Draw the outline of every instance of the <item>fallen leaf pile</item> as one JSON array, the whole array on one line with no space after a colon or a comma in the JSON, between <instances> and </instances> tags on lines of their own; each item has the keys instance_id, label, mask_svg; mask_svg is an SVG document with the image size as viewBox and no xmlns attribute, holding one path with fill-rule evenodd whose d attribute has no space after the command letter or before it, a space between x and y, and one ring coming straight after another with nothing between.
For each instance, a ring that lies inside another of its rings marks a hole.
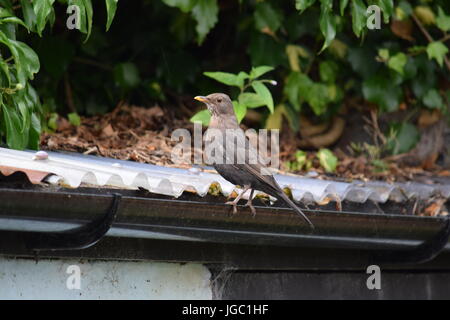
<instances>
[{"instance_id":1,"label":"fallen leaf pile","mask_svg":"<svg viewBox=\"0 0 450 320\"><path fill-rule=\"evenodd\" d=\"M147 108L119 104L113 111L102 116L82 117L80 126L73 126L66 119L61 117L58 121L58 127L55 132L43 134L41 138L41 148L49 150L70 151L107 157L124 160L130 160L161 165L173 165L171 158L171 151L174 144L169 137L172 130L169 124L176 127L191 127L190 122L170 119L159 106Z\"/></svg>"}]
</instances>

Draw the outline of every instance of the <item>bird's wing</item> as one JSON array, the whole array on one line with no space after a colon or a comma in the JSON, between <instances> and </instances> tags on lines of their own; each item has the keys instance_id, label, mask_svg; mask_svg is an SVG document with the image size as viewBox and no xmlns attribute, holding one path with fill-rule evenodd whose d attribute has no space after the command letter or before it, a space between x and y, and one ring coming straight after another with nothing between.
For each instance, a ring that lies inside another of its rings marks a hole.
<instances>
[{"instance_id":1,"label":"bird's wing","mask_svg":"<svg viewBox=\"0 0 450 320\"><path fill-rule=\"evenodd\" d=\"M253 176L260 182L267 186L276 193L282 192L282 191L272 174L267 168L259 164L233 164L233 167L237 170L243 171L249 173ZM263 191L265 190L260 190Z\"/></svg>"}]
</instances>

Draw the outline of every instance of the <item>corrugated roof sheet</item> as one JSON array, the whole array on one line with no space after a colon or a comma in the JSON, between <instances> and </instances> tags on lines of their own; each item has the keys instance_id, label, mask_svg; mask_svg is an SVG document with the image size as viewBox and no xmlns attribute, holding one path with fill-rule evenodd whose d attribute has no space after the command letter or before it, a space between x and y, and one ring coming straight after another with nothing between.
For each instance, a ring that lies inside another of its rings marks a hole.
<instances>
[{"instance_id":1,"label":"corrugated roof sheet","mask_svg":"<svg viewBox=\"0 0 450 320\"><path fill-rule=\"evenodd\" d=\"M216 182L220 187L223 194L227 196L237 188L217 174L203 171L197 168L185 169L159 166L72 153L48 152L48 158L43 160L33 160L34 151L22 151L0 148L0 166L3 172L9 168L8 174L12 171L35 172L40 172L43 179L49 173L54 174L48 180L74 188L78 187L83 183L101 186L109 186L127 189L145 188L151 192L178 197L186 190L195 192L201 196L206 195L211 185ZM333 181L286 175L274 175L281 187L290 189L295 200L309 202L324 203L331 199L348 200L354 202L363 203L369 200L376 202L383 203L389 200L400 202L411 198L426 199L433 195L450 199L450 185L435 184L431 185L413 182L391 184L384 182L371 182L355 181L351 183ZM35 178L34 182L40 179Z\"/></svg>"}]
</instances>

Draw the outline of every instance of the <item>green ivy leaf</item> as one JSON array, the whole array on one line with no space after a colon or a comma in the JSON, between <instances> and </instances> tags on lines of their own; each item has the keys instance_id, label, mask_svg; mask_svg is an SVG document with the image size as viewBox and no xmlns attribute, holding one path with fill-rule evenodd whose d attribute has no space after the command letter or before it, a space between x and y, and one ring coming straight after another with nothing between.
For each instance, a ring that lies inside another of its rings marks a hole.
<instances>
[{"instance_id":1,"label":"green ivy leaf","mask_svg":"<svg viewBox=\"0 0 450 320\"><path fill-rule=\"evenodd\" d=\"M404 68L408 60L408 57L403 53L401 52L389 58L388 63L389 68L390 68L402 75L404 74Z\"/></svg>"},{"instance_id":2,"label":"green ivy leaf","mask_svg":"<svg viewBox=\"0 0 450 320\"><path fill-rule=\"evenodd\" d=\"M440 109L444 107L444 102L442 97L436 89L431 89L427 91L422 100L425 106L429 108L436 109Z\"/></svg>"},{"instance_id":3,"label":"green ivy leaf","mask_svg":"<svg viewBox=\"0 0 450 320\"><path fill-rule=\"evenodd\" d=\"M329 149L323 148L317 152L317 156L319 160L320 164L325 170L327 172L334 172L336 169L338 161L337 157L329 150Z\"/></svg>"},{"instance_id":4,"label":"green ivy leaf","mask_svg":"<svg viewBox=\"0 0 450 320\"><path fill-rule=\"evenodd\" d=\"M217 81L230 86L236 86L240 88L242 88L243 87L245 78L249 76L245 73L241 73L237 75L231 73L223 72L204 72L203 74Z\"/></svg>"},{"instance_id":5,"label":"green ivy leaf","mask_svg":"<svg viewBox=\"0 0 450 320\"><path fill-rule=\"evenodd\" d=\"M211 118L211 115L209 111L207 110L201 110L192 117L191 117L190 121L194 123L200 123L205 126L208 126Z\"/></svg>"},{"instance_id":6,"label":"green ivy leaf","mask_svg":"<svg viewBox=\"0 0 450 320\"><path fill-rule=\"evenodd\" d=\"M428 45L426 50L428 55L429 59L435 59L442 68L443 65L445 55L448 53L449 49L442 43L438 41L436 42L432 42Z\"/></svg>"},{"instance_id":7,"label":"green ivy leaf","mask_svg":"<svg viewBox=\"0 0 450 320\"><path fill-rule=\"evenodd\" d=\"M255 91L262 100L263 100L265 105L267 106L271 113L273 113L274 109L274 104L272 96L268 88L260 81L252 81L252 86Z\"/></svg>"},{"instance_id":8,"label":"green ivy leaf","mask_svg":"<svg viewBox=\"0 0 450 320\"><path fill-rule=\"evenodd\" d=\"M114 18L117 7L118 0L106 0L107 17L106 30L107 31L108 31L111 25Z\"/></svg>"},{"instance_id":9,"label":"green ivy leaf","mask_svg":"<svg viewBox=\"0 0 450 320\"><path fill-rule=\"evenodd\" d=\"M196 29L198 36L197 41L200 45L204 40L206 36L209 32L214 26L217 22L217 18L219 9L218 10L217 0L198 0L192 10L192 15L197 22Z\"/></svg>"},{"instance_id":10,"label":"green ivy leaf","mask_svg":"<svg viewBox=\"0 0 450 320\"><path fill-rule=\"evenodd\" d=\"M364 28L366 27L366 7L363 1L361 0L353 0L352 3L352 23L353 31L357 37L360 37Z\"/></svg>"},{"instance_id":11,"label":"green ivy leaf","mask_svg":"<svg viewBox=\"0 0 450 320\"><path fill-rule=\"evenodd\" d=\"M419 140L420 136L419 132L416 127L412 124L407 122L403 122L401 123L396 123L391 126L391 129L394 133L394 137L389 139L387 143L387 149L394 155L404 153L409 151L416 145Z\"/></svg>"},{"instance_id":12,"label":"green ivy leaf","mask_svg":"<svg viewBox=\"0 0 450 320\"><path fill-rule=\"evenodd\" d=\"M438 28L445 32L449 31L450 29L450 16L446 15L440 6L439 8L438 6L438 16L436 19L436 24Z\"/></svg>"}]
</instances>

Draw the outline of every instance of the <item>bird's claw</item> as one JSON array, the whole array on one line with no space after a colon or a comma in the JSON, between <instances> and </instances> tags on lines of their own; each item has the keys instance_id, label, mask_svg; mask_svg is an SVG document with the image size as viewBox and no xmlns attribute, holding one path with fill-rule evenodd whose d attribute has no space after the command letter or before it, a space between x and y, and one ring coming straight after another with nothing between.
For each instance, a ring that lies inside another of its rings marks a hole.
<instances>
[{"instance_id":1,"label":"bird's claw","mask_svg":"<svg viewBox=\"0 0 450 320\"><path fill-rule=\"evenodd\" d=\"M224 204L232 205L233 207L233 214L237 214L237 203L236 203L233 201L229 201Z\"/></svg>"},{"instance_id":2,"label":"bird's claw","mask_svg":"<svg viewBox=\"0 0 450 320\"><path fill-rule=\"evenodd\" d=\"M252 203L253 202L249 201L244 205L247 207L249 207L252 213L252 216L255 217L256 215L256 210L252 204Z\"/></svg>"}]
</instances>

